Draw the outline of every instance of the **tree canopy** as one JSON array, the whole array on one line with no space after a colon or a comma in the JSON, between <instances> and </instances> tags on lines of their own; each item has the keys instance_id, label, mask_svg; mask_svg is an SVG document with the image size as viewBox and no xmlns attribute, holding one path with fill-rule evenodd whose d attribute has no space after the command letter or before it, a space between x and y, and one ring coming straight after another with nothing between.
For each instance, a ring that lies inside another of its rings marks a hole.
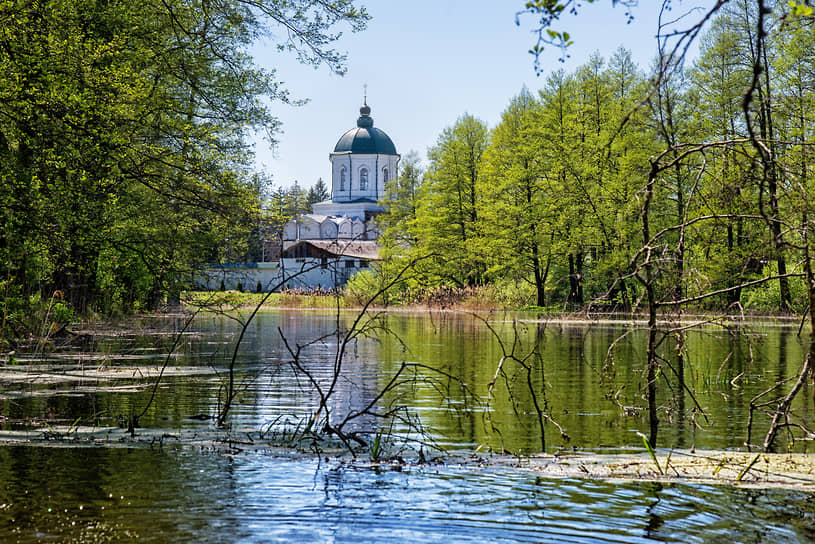
<instances>
[{"instance_id":1,"label":"tree canopy","mask_svg":"<svg viewBox=\"0 0 815 544\"><path fill-rule=\"evenodd\" d=\"M791 7L777 13L761 11L762 1L734 0L718 3L701 39L698 59L682 64L666 49L647 70L636 66L622 47L607 59L595 54L573 72L557 71L549 74L538 94L525 89L511 99L499 123L491 128L465 114L443 132L428 154L428 166L409 221L404 220L405 196L390 193L390 210L400 218L388 222L394 255L412 258L431 254L435 264L421 280L424 284L456 286L482 284L522 286L527 304L581 307L585 304L627 310L644 308L646 291L653 290L654 302L668 309L683 301L702 309L752 309L768 311L802 311L806 308L804 265L808 244L804 219L811 216L807 186L810 182L814 84L811 66L810 19L790 17ZM526 10L548 10L547 25L556 21L560 2L529 2Z\"/></svg>"},{"instance_id":2,"label":"tree canopy","mask_svg":"<svg viewBox=\"0 0 815 544\"><path fill-rule=\"evenodd\" d=\"M342 28L364 29L369 14L349 0L321 1L171 0L135 2L84 0L3 0L0 4L0 197L3 211L0 232L0 254L5 265L2 276L4 327L20 322L33 300L56 295L78 312L155 308L164 298L176 296L191 265L213 259L225 241L250 228L265 187L249 170L252 154L246 135L260 129L273 138L278 126L271 104L294 101L273 74L255 66L247 48L260 36L272 36L281 51L291 50L303 63L326 64L334 71L343 72L345 56L331 48Z\"/></svg>"}]
</instances>

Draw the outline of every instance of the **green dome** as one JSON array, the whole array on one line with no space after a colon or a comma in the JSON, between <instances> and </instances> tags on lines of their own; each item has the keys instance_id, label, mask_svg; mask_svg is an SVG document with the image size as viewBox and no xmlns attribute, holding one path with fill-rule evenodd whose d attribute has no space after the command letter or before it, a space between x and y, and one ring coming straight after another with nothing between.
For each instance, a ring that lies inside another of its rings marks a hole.
<instances>
[{"instance_id":1,"label":"green dome","mask_svg":"<svg viewBox=\"0 0 815 544\"><path fill-rule=\"evenodd\" d=\"M365 104L360 109L360 116L357 122L357 127L348 131L340 138L335 147L334 153L376 154L393 155L397 154L394 144L388 135L383 131L373 127L373 120L370 116L370 107Z\"/></svg>"}]
</instances>

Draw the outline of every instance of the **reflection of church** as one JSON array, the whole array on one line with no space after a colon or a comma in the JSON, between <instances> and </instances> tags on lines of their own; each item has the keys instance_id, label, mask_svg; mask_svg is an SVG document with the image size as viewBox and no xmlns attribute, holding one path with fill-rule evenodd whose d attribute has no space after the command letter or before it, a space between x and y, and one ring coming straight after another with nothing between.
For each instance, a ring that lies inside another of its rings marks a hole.
<instances>
[{"instance_id":1,"label":"reflection of church","mask_svg":"<svg viewBox=\"0 0 815 544\"><path fill-rule=\"evenodd\" d=\"M357 126L342 135L329 157L332 170L332 182L331 199L313 205L313 213L300 215L285 225L283 232L283 265L289 270L315 262L335 264L337 273L332 285L342 285L357 269L365 267L378 256L376 216L384 210L378 203L384 198L386 182L396 177L399 156L391 139L385 132L375 127L366 101L360 110ZM326 286L324 279L312 278L313 274L302 274L304 286Z\"/></svg>"}]
</instances>

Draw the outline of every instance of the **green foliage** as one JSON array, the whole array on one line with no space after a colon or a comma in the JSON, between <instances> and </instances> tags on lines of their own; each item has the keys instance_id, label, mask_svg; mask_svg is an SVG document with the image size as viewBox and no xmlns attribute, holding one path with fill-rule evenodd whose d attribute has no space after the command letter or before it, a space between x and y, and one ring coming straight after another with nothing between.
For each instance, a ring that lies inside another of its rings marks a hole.
<instances>
[{"instance_id":1,"label":"green foliage","mask_svg":"<svg viewBox=\"0 0 815 544\"><path fill-rule=\"evenodd\" d=\"M386 183L384 200L380 203L387 212L378 218L378 225L383 232L382 239L385 246L396 247L408 247L414 245L416 240L411 233L415 226L421 186L423 181L424 171L420 163L418 154L414 151L410 151L400 160L400 173L398 177L390 180Z\"/></svg>"},{"instance_id":2,"label":"green foliage","mask_svg":"<svg viewBox=\"0 0 815 544\"><path fill-rule=\"evenodd\" d=\"M181 295L181 303L191 307L220 312L241 309L253 309L265 298L264 308L309 308L334 309L347 306L342 299L334 292L323 292L287 290L279 293L256 293L232 291L206 292L185 291Z\"/></svg>"},{"instance_id":3,"label":"green foliage","mask_svg":"<svg viewBox=\"0 0 815 544\"><path fill-rule=\"evenodd\" d=\"M415 219L407 221L407 235L401 245L392 250L403 253L433 256L424 263L422 272L431 284L447 284L459 286L476 285L483 282L486 263L478 235L478 202L480 198L482 167L482 158L488 142L488 131L485 123L469 115L462 115L454 125L445 129L435 145L428 152L430 164L416 193Z\"/></svg>"},{"instance_id":4,"label":"green foliage","mask_svg":"<svg viewBox=\"0 0 815 544\"><path fill-rule=\"evenodd\" d=\"M509 309L518 309L527 307L536 300L536 290L532 282L528 281L516 281L511 278L498 278L489 285L492 297L497 307Z\"/></svg>"},{"instance_id":5,"label":"green foliage","mask_svg":"<svg viewBox=\"0 0 815 544\"><path fill-rule=\"evenodd\" d=\"M375 274L371 269L366 270L361 270L352 276L347 283L344 290L344 298L349 305L354 306L362 304L379 291L384 283L384 275L380 274ZM374 300L374 302L383 303L385 299L384 300L381 296L379 300Z\"/></svg>"},{"instance_id":6,"label":"green foliage","mask_svg":"<svg viewBox=\"0 0 815 544\"><path fill-rule=\"evenodd\" d=\"M561 50L561 61L568 57L567 51L569 46L573 44L570 33L552 28L556 24L560 22L561 18L565 13L575 15L585 6L578 0L528 0L524 5L522 10L516 13L516 24L520 26L520 18L525 15L531 15L537 22L535 29L538 39L529 52L535 56L535 66L537 73L541 72L539 60L541 55L547 46L555 47ZM611 0L614 6L620 5L625 9L624 15L630 23L634 18L632 9L638 5L638 0ZM585 0L590 5L597 0Z\"/></svg>"},{"instance_id":7,"label":"green foliage","mask_svg":"<svg viewBox=\"0 0 815 544\"><path fill-rule=\"evenodd\" d=\"M637 434L642 438L643 444L647 451L652 461L656 467L658 472L662 475L666 474L665 473L661 466L660 466L653 447L648 438L642 433L638 431Z\"/></svg>"},{"instance_id":8,"label":"green foliage","mask_svg":"<svg viewBox=\"0 0 815 544\"><path fill-rule=\"evenodd\" d=\"M376 432L373 441L369 448L370 457L373 461L377 461L380 459L382 452L382 440L384 431L381 429Z\"/></svg>"},{"instance_id":9,"label":"green foliage","mask_svg":"<svg viewBox=\"0 0 815 544\"><path fill-rule=\"evenodd\" d=\"M538 98L525 89L511 100L498 125L488 133L483 123L465 114L444 131L429 153L430 164L419 185L414 161L409 161L401 178L389 185L385 215L380 219L385 228L383 273L406 258L428 257L415 267L411 283L400 290L409 290L489 285L496 290L490 304L515 307L569 303L580 305L587 299L602 298L630 306L631 301L624 280L630 258L636 252L639 212L635 196L644 182L648 158L657 148L657 137L643 108L632 114L646 81L624 50L618 50L608 64L597 55L573 75L553 73Z\"/></svg>"},{"instance_id":10,"label":"green foliage","mask_svg":"<svg viewBox=\"0 0 815 544\"><path fill-rule=\"evenodd\" d=\"M344 70L344 57L330 47L344 25L356 31L365 27L369 15L350 0L314 4L308 0L262 2L187 0L105 3L82 0L49 0L33 3L20 0L1 0L0 11L3 29L0 39L0 153L0 256L19 295L5 297L4 312L17 315L18 302L27 307L29 294L63 292L66 304L81 314L149 309L176 298L192 268L202 262L249 254L249 232L256 227L264 181L248 172L252 152L244 137L258 128L273 136L279 124L268 107L270 100L293 101L272 74L253 65L249 51L253 41L261 36L289 36L278 44L309 64L325 63L337 73Z\"/></svg>"},{"instance_id":11,"label":"green foliage","mask_svg":"<svg viewBox=\"0 0 815 544\"><path fill-rule=\"evenodd\" d=\"M778 281L770 281L744 290L742 304L744 308L753 312L764 313L774 313L781 307L782 298ZM805 312L807 299L806 288L803 278L793 278L790 283L793 304L792 311L799 314ZM770 264L762 270L762 276L773 276L778 273L775 264Z\"/></svg>"},{"instance_id":12,"label":"green foliage","mask_svg":"<svg viewBox=\"0 0 815 544\"><path fill-rule=\"evenodd\" d=\"M789 0L787 2L787 6L789 9L789 13L795 17L811 17L813 14L813 7L807 2L801 2Z\"/></svg>"},{"instance_id":13,"label":"green foliage","mask_svg":"<svg viewBox=\"0 0 815 544\"><path fill-rule=\"evenodd\" d=\"M539 121L542 105L524 88L520 94L512 100L503 115L501 123L493 130L490 145L485 154L485 172L482 195L479 205L481 245L489 264L488 274L490 278L510 277L522 282L531 281L538 305L545 305L545 288L551 261L551 248L555 234L554 223L554 195L544 176L545 166L544 150L546 136Z\"/></svg>"},{"instance_id":14,"label":"green foliage","mask_svg":"<svg viewBox=\"0 0 815 544\"><path fill-rule=\"evenodd\" d=\"M622 48L607 60L595 55L571 74L561 71L551 74L537 97L523 89L508 105L498 125L486 134L481 123L466 114L443 132L429 154L429 166L417 191L414 175L389 187L388 213L379 220L387 227L380 275L411 258L426 256L392 298L406 304L468 286L485 286L478 294L501 306L570 307L614 311L643 309L647 291L657 306L715 310L801 311L809 298L802 276L811 268L812 166L812 144L815 140L814 45L810 20L797 17L777 26L770 20L762 49L754 47L758 13L753 3L725 2L702 40L698 61L687 67L655 65L660 75L655 88ZM565 2L529 2L528 9L556 21ZM744 89L753 86L756 97L745 105ZM548 35L563 41L563 32Z\"/></svg>"},{"instance_id":15,"label":"green foliage","mask_svg":"<svg viewBox=\"0 0 815 544\"><path fill-rule=\"evenodd\" d=\"M49 342L54 335L60 333L64 326L76 320L76 315L73 308L63 300L61 292L55 292L51 297L43 298L38 293L26 297L21 295L19 286L8 280L0 281L0 314L2 318L2 328L0 328L0 346L8 346L17 343L24 343L35 342L43 347Z\"/></svg>"}]
</instances>

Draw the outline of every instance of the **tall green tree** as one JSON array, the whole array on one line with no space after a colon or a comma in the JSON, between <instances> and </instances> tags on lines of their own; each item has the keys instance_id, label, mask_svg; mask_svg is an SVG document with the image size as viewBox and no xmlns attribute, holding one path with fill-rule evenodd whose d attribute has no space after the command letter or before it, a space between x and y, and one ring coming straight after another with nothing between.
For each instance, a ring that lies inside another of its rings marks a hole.
<instances>
[{"instance_id":1,"label":"tall green tree","mask_svg":"<svg viewBox=\"0 0 815 544\"><path fill-rule=\"evenodd\" d=\"M251 153L245 137L258 128L273 134L278 124L265 99L288 101L288 95L272 75L254 67L248 49L258 36L270 34L288 36L279 46L293 49L304 62L325 63L340 72L345 58L330 48L340 25L361 30L369 16L350 1L316 2L309 0L258 3L242 1L180 0L114 3L91 0L3 0L0 4L0 161L0 199L4 206L0 243L5 279L24 302L30 295L60 292L78 311L104 310L112 304L126 306L153 307L182 288L183 273L229 237L250 228L263 190L249 172Z\"/></svg>"},{"instance_id":2,"label":"tall green tree","mask_svg":"<svg viewBox=\"0 0 815 544\"><path fill-rule=\"evenodd\" d=\"M330 196L330 192L322 178L318 178L317 182L311 187L309 189L306 194L306 202L309 214L313 212L313 204L321 202L328 199Z\"/></svg>"},{"instance_id":3,"label":"tall green tree","mask_svg":"<svg viewBox=\"0 0 815 544\"><path fill-rule=\"evenodd\" d=\"M479 181L482 174L482 158L488 142L488 130L485 123L470 115L465 114L458 119L454 125L445 129L428 153L429 164L421 189L413 235L417 241L416 249L424 254L437 256L434 267L429 272L434 283L447 283L458 286L479 284L483 282L485 269L485 257L479 243L478 213Z\"/></svg>"},{"instance_id":4,"label":"tall green tree","mask_svg":"<svg viewBox=\"0 0 815 544\"><path fill-rule=\"evenodd\" d=\"M489 276L529 282L535 290L535 303L539 306L546 306L546 285L552 260L552 243L554 236L554 210L549 201L553 197L543 174L545 164L542 151L546 144L539 122L540 105L527 89L523 88L519 94L511 100L499 123L492 132L489 146L485 154L484 175L481 182L483 196L479 203L482 245L490 265Z\"/></svg>"},{"instance_id":5,"label":"tall green tree","mask_svg":"<svg viewBox=\"0 0 815 544\"><path fill-rule=\"evenodd\" d=\"M395 246L401 250L415 246L417 241L413 236L419 203L420 189L423 181L424 171L418 153L412 149L401 159L399 175L386 183L384 199L382 203L386 212L376 220L382 232L385 245Z\"/></svg>"}]
</instances>

